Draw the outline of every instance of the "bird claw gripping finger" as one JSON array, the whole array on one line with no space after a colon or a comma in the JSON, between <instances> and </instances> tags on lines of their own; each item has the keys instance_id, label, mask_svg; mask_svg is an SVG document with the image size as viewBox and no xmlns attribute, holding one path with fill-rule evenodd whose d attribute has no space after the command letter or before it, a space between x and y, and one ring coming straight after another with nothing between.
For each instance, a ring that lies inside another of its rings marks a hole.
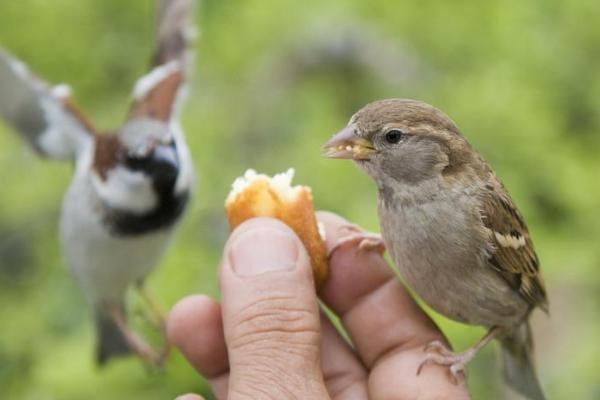
<instances>
[{"instance_id":1,"label":"bird claw gripping finger","mask_svg":"<svg viewBox=\"0 0 600 400\"><path fill-rule=\"evenodd\" d=\"M379 234L369 232L365 232L353 225L345 225L339 229L348 232L348 235L341 238L333 245L329 253L331 256L338 248L348 244L356 245L358 242L358 250L364 252L375 251L381 254L385 253L385 245L382 238Z\"/></svg>"},{"instance_id":2,"label":"bird claw gripping finger","mask_svg":"<svg viewBox=\"0 0 600 400\"><path fill-rule=\"evenodd\" d=\"M419 375L424 367L429 364L434 364L447 366L449 367L450 377L453 384L458 384L461 379L462 378L466 377L466 366L473 358L476 352L472 349L466 351L461 353L453 353L444 343L439 340L435 340L424 346L424 351L426 354L425 359L422 361L417 370L417 375Z\"/></svg>"}]
</instances>

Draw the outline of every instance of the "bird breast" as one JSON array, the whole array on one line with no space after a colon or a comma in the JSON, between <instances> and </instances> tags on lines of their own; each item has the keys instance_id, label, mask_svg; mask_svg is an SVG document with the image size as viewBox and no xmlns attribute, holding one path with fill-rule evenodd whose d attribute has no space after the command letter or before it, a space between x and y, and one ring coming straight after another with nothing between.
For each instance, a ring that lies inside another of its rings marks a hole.
<instances>
[{"instance_id":1,"label":"bird breast","mask_svg":"<svg viewBox=\"0 0 600 400\"><path fill-rule=\"evenodd\" d=\"M61 243L66 260L74 277L90 302L95 303L103 301L119 301L123 298L128 286L143 279L157 264L170 239L172 230L161 230L134 236L119 236L112 233L104 220L103 209L89 178L79 174L75 178L65 196L62 208L60 225Z\"/></svg>"},{"instance_id":2,"label":"bird breast","mask_svg":"<svg viewBox=\"0 0 600 400\"><path fill-rule=\"evenodd\" d=\"M419 198L402 189L394 190L387 188L387 199L383 197L380 189L379 214L382 234L387 247L405 282L434 309L450 318L467 323L488 326L496 325L511 326L527 312L526 302L516 294L487 262L491 248L481 223L477 196L465 191L459 193L453 192L447 197L441 197L446 191L430 191L431 195Z\"/></svg>"}]
</instances>

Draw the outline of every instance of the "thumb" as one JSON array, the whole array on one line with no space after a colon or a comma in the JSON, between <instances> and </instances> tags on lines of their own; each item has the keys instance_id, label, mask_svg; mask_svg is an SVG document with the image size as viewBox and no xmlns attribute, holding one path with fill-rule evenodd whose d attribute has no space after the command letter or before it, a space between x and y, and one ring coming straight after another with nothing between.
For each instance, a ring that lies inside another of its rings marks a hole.
<instances>
[{"instance_id":1,"label":"thumb","mask_svg":"<svg viewBox=\"0 0 600 400\"><path fill-rule=\"evenodd\" d=\"M256 218L241 225L233 232L225 248L220 270L223 324L230 365L229 399L273 398L278 399L292 398L323 399L328 397L320 368L320 328L318 303L313 282L309 258L301 242L291 229L277 220L266 218Z\"/></svg>"}]
</instances>

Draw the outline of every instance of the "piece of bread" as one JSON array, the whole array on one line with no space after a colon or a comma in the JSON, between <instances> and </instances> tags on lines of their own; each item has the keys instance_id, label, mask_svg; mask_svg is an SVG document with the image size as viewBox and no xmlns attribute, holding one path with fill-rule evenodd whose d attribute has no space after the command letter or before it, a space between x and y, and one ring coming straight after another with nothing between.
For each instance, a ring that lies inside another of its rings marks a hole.
<instances>
[{"instance_id":1,"label":"piece of bread","mask_svg":"<svg viewBox=\"0 0 600 400\"><path fill-rule=\"evenodd\" d=\"M279 219L294 230L304 245L310 257L316 286L318 289L324 282L328 273L328 259L326 247L324 241L324 230L319 227L313 206L311 189L305 185L290 186L295 171L291 168L286 172L270 177L263 174L257 174L254 170L248 169L243 176L236 179L232 185L232 189L225 202L225 208L231 230L235 229L239 224L253 217L271 217Z\"/></svg>"}]
</instances>

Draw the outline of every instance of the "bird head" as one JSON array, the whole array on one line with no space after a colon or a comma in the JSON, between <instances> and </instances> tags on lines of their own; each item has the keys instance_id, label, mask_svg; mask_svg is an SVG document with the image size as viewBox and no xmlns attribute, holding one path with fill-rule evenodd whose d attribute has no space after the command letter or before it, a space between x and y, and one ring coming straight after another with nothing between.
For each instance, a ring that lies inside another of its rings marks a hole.
<instances>
[{"instance_id":1,"label":"bird head","mask_svg":"<svg viewBox=\"0 0 600 400\"><path fill-rule=\"evenodd\" d=\"M170 127L160 121L144 119L134 119L127 122L120 130L117 135L105 135L97 137L93 163L94 178L93 182L96 190L103 202L109 206L118 209L140 214L150 211L156 206L161 198L172 195L176 188L180 175L182 160L182 154L175 136Z\"/></svg>"},{"instance_id":2,"label":"bird head","mask_svg":"<svg viewBox=\"0 0 600 400\"><path fill-rule=\"evenodd\" d=\"M333 136L323 147L325 157L353 160L379 184L392 180L403 184L416 184L448 172L454 167L458 167L470 157L469 145L449 117L439 110L425 103L413 100L401 99L389 99L370 103L354 114L345 128Z\"/></svg>"},{"instance_id":3,"label":"bird head","mask_svg":"<svg viewBox=\"0 0 600 400\"><path fill-rule=\"evenodd\" d=\"M156 189L160 191L172 189L177 179L180 167L180 162L174 135L166 124L153 120L132 120L123 126L119 134L119 140L121 144L121 153L118 161L127 169L134 172L140 172L148 177Z\"/></svg>"}]
</instances>

